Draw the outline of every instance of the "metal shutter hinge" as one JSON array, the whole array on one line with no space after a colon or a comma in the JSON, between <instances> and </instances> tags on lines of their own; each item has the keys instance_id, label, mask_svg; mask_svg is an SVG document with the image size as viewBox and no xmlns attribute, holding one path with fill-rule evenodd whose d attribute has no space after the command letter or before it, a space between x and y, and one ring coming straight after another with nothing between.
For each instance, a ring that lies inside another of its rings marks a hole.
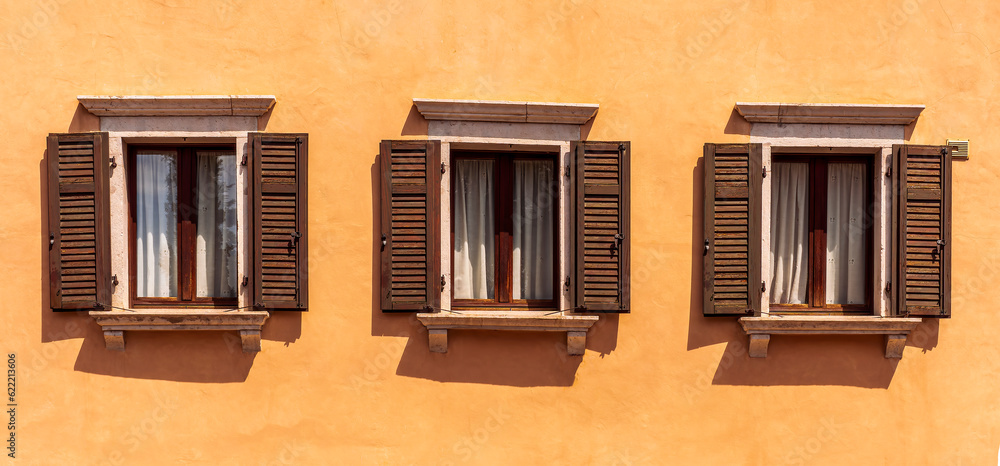
<instances>
[{"instance_id":1,"label":"metal shutter hinge","mask_svg":"<svg viewBox=\"0 0 1000 466\"><path fill-rule=\"evenodd\" d=\"M119 285L119 280L117 279L117 275L115 274L116 275L112 275L111 280L113 287L117 287L118 283Z\"/></svg>"},{"instance_id":2,"label":"metal shutter hinge","mask_svg":"<svg viewBox=\"0 0 1000 466\"><path fill-rule=\"evenodd\" d=\"M249 278L248 276L243 276L242 282L242 286L245 288L248 286Z\"/></svg>"},{"instance_id":3,"label":"metal shutter hinge","mask_svg":"<svg viewBox=\"0 0 1000 466\"><path fill-rule=\"evenodd\" d=\"M441 172L443 175L446 171L446 166L444 162L442 162L441 165Z\"/></svg>"},{"instance_id":4,"label":"metal shutter hinge","mask_svg":"<svg viewBox=\"0 0 1000 466\"><path fill-rule=\"evenodd\" d=\"M386 234L383 233L381 236L381 251L384 251L387 245L387 238Z\"/></svg>"},{"instance_id":5,"label":"metal shutter hinge","mask_svg":"<svg viewBox=\"0 0 1000 466\"><path fill-rule=\"evenodd\" d=\"M886 283L885 290L886 294L891 293L892 288L892 284L890 280L889 282Z\"/></svg>"},{"instance_id":6,"label":"metal shutter hinge","mask_svg":"<svg viewBox=\"0 0 1000 466\"><path fill-rule=\"evenodd\" d=\"M767 176L767 170L766 166L762 166L762 178L766 178Z\"/></svg>"},{"instance_id":7,"label":"metal shutter hinge","mask_svg":"<svg viewBox=\"0 0 1000 466\"><path fill-rule=\"evenodd\" d=\"M52 249L54 245L55 241L55 237L53 233L50 233L49 238L49 249Z\"/></svg>"},{"instance_id":8,"label":"metal shutter hinge","mask_svg":"<svg viewBox=\"0 0 1000 466\"><path fill-rule=\"evenodd\" d=\"M565 284L564 286L567 291L571 290L570 289L570 277L568 274L565 279Z\"/></svg>"},{"instance_id":9,"label":"metal shutter hinge","mask_svg":"<svg viewBox=\"0 0 1000 466\"><path fill-rule=\"evenodd\" d=\"M446 283L446 280L445 275L441 275L441 284L442 288L445 287Z\"/></svg>"},{"instance_id":10,"label":"metal shutter hinge","mask_svg":"<svg viewBox=\"0 0 1000 466\"><path fill-rule=\"evenodd\" d=\"M248 157L246 153L244 153L240 163L241 166L245 166L247 165Z\"/></svg>"},{"instance_id":11,"label":"metal shutter hinge","mask_svg":"<svg viewBox=\"0 0 1000 466\"><path fill-rule=\"evenodd\" d=\"M885 176L886 177L888 178L891 177L892 173L892 164L890 163L886 171Z\"/></svg>"},{"instance_id":12,"label":"metal shutter hinge","mask_svg":"<svg viewBox=\"0 0 1000 466\"><path fill-rule=\"evenodd\" d=\"M110 162L110 168L112 168L112 169L117 167L116 159L115 157L111 157Z\"/></svg>"},{"instance_id":13,"label":"metal shutter hinge","mask_svg":"<svg viewBox=\"0 0 1000 466\"><path fill-rule=\"evenodd\" d=\"M766 292L766 282L764 281L762 281L761 286L761 291L762 293Z\"/></svg>"}]
</instances>

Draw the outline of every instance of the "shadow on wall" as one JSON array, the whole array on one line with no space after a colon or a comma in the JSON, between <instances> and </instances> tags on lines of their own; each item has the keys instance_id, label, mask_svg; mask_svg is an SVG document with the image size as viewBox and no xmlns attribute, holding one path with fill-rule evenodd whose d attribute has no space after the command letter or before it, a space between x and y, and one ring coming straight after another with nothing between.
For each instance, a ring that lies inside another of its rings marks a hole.
<instances>
[{"instance_id":1,"label":"shadow on wall","mask_svg":"<svg viewBox=\"0 0 1000 466\"><path fill-rule=\"evenodd\" d=\"M245 381L256 355L243 353L240 336L234 331L131 331L125 333L126 351L107 351L102 330L85 311L54 312L50 309L49 248L48 214L46 209L40 222L41 298L41 341L43 347L33 358L30 364L38 368L48 365L62 347L43 344L82 338L83 341L73 370L95 374L134 378L206 383L228 383ZM263 327L261 336L262 340L284 342L286 346L301 337L301 312L278 312L272 314ZM99 131L99 119L85 110L81 105L77 109L69 128L69 132ZM39 164L40 205L48 206L48 174L46 149Z\"/></svg>"},{"instance_id":2,"label":"shadow on wall","mask_svg":"<svg viewBox=\"0 0 1000 466\"><path fill-rule=\"evenodd\" d=\"M899 360L885 358L884 336L879 335L815 335L811 336L779 335L771 337L767 358L750 358L747 352L748 338L735 317L705 317L703 313L703 278L704 158L701 157L692 173L693 199L692 212L691 287L689 321L688 351L725 342L726 347L711 380L713 385L746 385L757 386L780 385L837 385L870 388L889 388ZM910 336L906 345L928 350L937 345L938 323L937 319L927 319Z\"/></svg>"},{"instance_id":3,"label":"shadow on wall","mask_svg":"<svg viewBox=\"0 0 1000 466\"><path fill-rule=\"evenodd\" d=\"M381 258L380 159L376 156L371 171L373 231L371 239L372 257L372 335L384 337L407 337L396 371L397 375L447 382L475 383L524 387L539 386L572 386L583 356L568 356L565 332L528 332L473 330L448 331L448 353L432 353L429 348L427 330L416 318L415 313L383 313L380 304ZM602 357L616 348L619 321L617 315L605 316L588 332L587 349L601 353ZM426 134L426 123L413 106L402 131L403 135Z\"/></svg>"}]
</instances>

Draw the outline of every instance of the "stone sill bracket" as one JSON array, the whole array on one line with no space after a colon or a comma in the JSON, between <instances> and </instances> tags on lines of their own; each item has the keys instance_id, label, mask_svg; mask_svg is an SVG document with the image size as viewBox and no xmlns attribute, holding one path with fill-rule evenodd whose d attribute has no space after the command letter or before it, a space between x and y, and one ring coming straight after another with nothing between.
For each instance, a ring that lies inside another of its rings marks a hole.
<instances>
[{"instance_id":1,"label":"stone sill bracket","mask_svg":"<svg viewBox=\"0 0 1000 466\"><path fill-rule=\"evenodd\" d=\"M109 311L93 311L89 313L101 327L104 334L107 350L125 351L124 331L140 330L235 330L239 332L244 353L253 353L261 351L261 329L269 314L265 311L220 312L216 311L173 311L152 310L135 312Z\"/></svg>"},{"instance_id":2,"label":"stone sill bracket","mask_svg":"<svg viewBox=\"0 0 1000 466\"><path fill-rule=\"evenodd\" d=\"M418 313L417 318L428 330L430 352L447 353L447 336L449 330L458 329L533 331L565 331L567 335L567 351L569 355L583 355L585 351L587 331L599 320L598 316L588 315L548 314L528 311L511 313L483 312L469 311L461 314L452 312Z\"/></svg>"},{"instance_id":3,"label":"stone sill bracket","mask_svg":"<svg viewBox=\"0 0 1000 466\"><path fill-rule=\"evenodd\" d=\"M771 316L767 317L746 317L738 319L749 337L749 356L756 358L763 358L767 356L767 347L772 334L881 334L885 336L886 351L884 357L892 359L901 359L907 336L922 322L922 318L845 317L841 316Z\"/></svg>"}]
</instances>

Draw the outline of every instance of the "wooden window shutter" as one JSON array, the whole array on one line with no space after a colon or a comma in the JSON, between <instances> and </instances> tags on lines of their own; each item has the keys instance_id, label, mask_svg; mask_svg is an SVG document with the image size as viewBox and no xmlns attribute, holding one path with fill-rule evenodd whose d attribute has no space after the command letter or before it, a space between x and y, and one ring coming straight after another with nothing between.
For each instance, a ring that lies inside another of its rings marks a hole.
<instances>
[{"instance_id":1,"label":"wooden window shutter","mask_svg":"<svg viewBox=\"0 0 1000 466\"><path fill-rule=\"evenodd\" d=\"M249 180L252 208L251 218L252 230L252 302L255 307L266 310L305 310L308 306L307 162L308 134L253 133L249 134Z\"/></svg>"},{"instance_id":2,"label":"wooden window shutter","mask_svg":"<svg viewBox=\"0 0 1000 466\"><path fill-rule=\"evenodd\" d=\"M380 189L380 246L381 262L380 285L381 309L385 312L430 311L439 309L442 286L440 244L440 194L443 166L440 161L440 141L387 141L381 142L380 153L381 184Z\"/></svg>"},{"instance_id":3,"label":"wooden window shutter","mask_svg":"<svg viewBox=\"0 0 1000 466\"><path fill-rule=\"evenodd\" d=\"M762 185L763 181L761 144L704 144L705 175L704 220L704 316L760 315L763 283L761 277L761 253Z\"/></svg>"},{"instance_id":4,"label":"wooden window shutter","mask_svg":"<svg viewBox=\"0 0 1000 466\"><path fill-rule=\"evenodd\" d=\"M50 134L47 141L48 183L50 306L55 311L70 310L109 309L111 302L112 286L110 253L109 138L108 133L81 133L77 134Z\"/></svg>"},{"instance_id":5,"label":"wooden window shutter","mask_svg":"<svg viewBox=\"0 0 1000 466\"><path fill-rule=\"evenodd\" d=\"M630 313L630 142L573 141L571 145L574 187L573 232L575 253L573 259L574 309L578 311Z\"/></svg>"},{"instance_id":6,"label":"wooden window shutter","mask_svg":"<svg viewBox=\"0 0 1000 466\"><path fill-rule=\"evenodd\" d=\"M893 245L892 305L895 316L950 317L951 266L951 149L945 146L894 145L893 150L894 158L892 167L893 219Z\"/></svg>"}]
</instances>

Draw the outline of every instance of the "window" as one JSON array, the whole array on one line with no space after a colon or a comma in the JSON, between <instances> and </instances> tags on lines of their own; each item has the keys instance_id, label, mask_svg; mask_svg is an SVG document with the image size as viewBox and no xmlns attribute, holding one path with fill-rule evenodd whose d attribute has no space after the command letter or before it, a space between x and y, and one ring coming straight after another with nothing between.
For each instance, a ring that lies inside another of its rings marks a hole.
<instances>
[{"instance_id":1,"label":"window","mask_svg":"<svg viewBox=\"0 0 1000 466\"><path fill-rule=\"evenodd\" d=\"M771 160L771 196L769 300L772 313L814 312L870 315L872 310L872 232L873 218L872 161L870 156L841 156L777 155Z\"/></svg>"},{"instance_id":2,"label":"window","mask_svg":"<svg viewBox=\"0 0 1000 466\"><path fill-rule=\"evenodd\" d=\"M440 162L441 141L383 141L381 148L381 306L385 312L398 312L483 309L533 309L560 312L628 312L629 306L629 144L624 142L567 142L565 152L454 150L448 163ZM450 189L442 202L441 174L450 172ZM441 211L450 211L447 228L442 239ZM442 244L449 259L452 267L442 268ZM568 177L560 176L559 166L571 170ZM445 288L451 275L451 291ZM442 309L442 297L450 304ZM559 240L568 236L569 244Z\"/></svg>"},{"instance_id":3,"label":"window","mask_svg":"<svg viewBox=\"0 0 1000 466\"><path fill-rule=\"evenodd\" d=\"M500 307L511 308L556 308L556 269L558 225L556 219L558 196L554 155L550 154L476 153L459 152L453 155L452 186L452 220L453 308L460 309Z\"/></svg>"},{"instance_id":4,"label":"window","mask_svg":"<svg viewBox=\"0 0 1000 466\"><path fill-rule=\"evenodd\" d=\"M125 350L124 332L136 330L238 330L245 352L260 352L260 330L270 311L305 310L308 304L307 223L307 134L258 133L260 118L276 101L272 96L80 96L80 103L100 119L101 132L50 134L47 145L50 303L52 311L86 311L101 326L108 349Z\"/></svg>"},{"instance_id":5,"label":"window","mask_svg":"<svg viewBox=\"0 0 1000 466\"><path fill-rule=\"evenodd\" d=\"M597 114L598 105L528 102L413 99L416 109L427 121L427 140L382 140L380 147L380 215L377 227L381 260L378 287L382 312L418 312L416 317L427 329L431 352L447 352L447 333L454 329L478 329L567 332L567 351L571 356L584 354L587 331L600 318L592 313L630 313L629 224L630 142L612 142L582 141L583 126Z\"/></svg>"},{"instance_id":6,"label":"window","mask_svg":"<svg viewBox=\"0 0 1000 466\"><path fill-rule=\"evenodd\" d=\"M131 300L134 306L165 305L216 306L233 307L237 306L237 170L235 149L232 145L214 146L134 146L129 147L129 175L130 265Z\"/></svg>"}]
</instances>

